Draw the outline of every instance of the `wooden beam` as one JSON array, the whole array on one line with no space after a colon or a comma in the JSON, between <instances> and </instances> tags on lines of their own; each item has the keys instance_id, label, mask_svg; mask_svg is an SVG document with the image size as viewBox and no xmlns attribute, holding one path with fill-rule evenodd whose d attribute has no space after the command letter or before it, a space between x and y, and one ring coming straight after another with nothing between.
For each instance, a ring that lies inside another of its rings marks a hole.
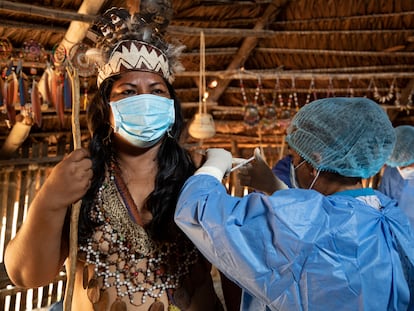
<instances>
[{"instance_id":1,"label":"wooden beam","mask_svg":"<svg viewBox=\"0 0 414 311\"><path fill-rule=\"evenodd\" d=\"M238 69L243 66L246 60L251 53L257 45L258 41L258 37L247 37L243 42L240 48L234 58L232 62L228 65L227 70L233 70ZM265 28L270 20L273 20L281 9L289 0L274 0L267 8L262 17L259 19L254 28L254 30L261 30ZM210 95L208 101L217 102L221 95L223 94L230 82L230 80L225 80L220 83L218 87L213 90Z\"/></svg>"},{"instance_id":2,"label":"wooden beam","mask_svg":"<svg viewBox=\"0 0 414 311\"><path fill-rule=\"evenodd\" d=\"M167 29L168 34L173 35L194 36L199 37L202 30L206 37L221 37L225 36L234 37L242 37L273 38L281 35L298 36L330 35L334 34L349 35L367 35L365 34L373 35L378 34L383 35L401 33L411 35L414 31L414 29L391 29L369 30L296 30L287 30L279 31L256 29L232 28L233 29L225 28L209 28L186 26L178 26L170 25Z\"/></svg>"},{"instance_id":3,"label":"wooden beam","mask_svg":"<svg viewBox=\"0 0 414 311\"><path fill-rule=\"evenodd\" d=\"M61 27L54 25L50 25L38 24L22 22L14 21L4 21L4 19L1 23L0 28L9 28L18 29L31 30L44 31L58 33L64 33L68 30L67 29L66 27Z\"/></svg>"},{"instance_id":4,"label":"wooden beam","mask_svg":"<svg viewBox=\"0 0 414 311\"><path fill-rule=\"evenodd\" d=\"M0 11L10 12L13 13L17 13L28 16L35 16L45 18L48 20L75 21L79 21L87 23L93 23L95 20L95 16L86 14L81 14L66 10L46 8L44 7L27 4L20 2L15 2L3 0L0 0Z\"/></svg>"}]
</instances>

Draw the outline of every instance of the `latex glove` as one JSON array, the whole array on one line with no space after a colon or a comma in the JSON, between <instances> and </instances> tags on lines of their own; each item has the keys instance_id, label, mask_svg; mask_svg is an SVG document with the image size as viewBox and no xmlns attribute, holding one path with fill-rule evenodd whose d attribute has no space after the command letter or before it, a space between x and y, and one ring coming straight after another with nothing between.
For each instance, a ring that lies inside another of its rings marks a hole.
<instances>
[{"instance_id":1,"label":"latex glove","mask_svg":"<svg viewBox=\"0 0 414 311\"><path fill-rule=\"evenodd\" d=\"M241 186L247 186L256 190L271 194L275 191L288 188L289 187L276 176L274 174L271 169L261 156L259 148L255 148L254 152L255 160L239 168L238 173L238 178Z\"/></svg>"},{"instance_id":2,"label":"latex glove","mask_svg":"<svg viewBox=\"0 0 414 311\"><path fill-rule=\"evenodd\" d=\"M218 148L211 148L206 150L206 160L202 166L196 171L194 175L203 174L207 174L213 176L221 182L223 178L230 170L232 166L232 154L224 149Z\"/></svg>"}]
</instances>

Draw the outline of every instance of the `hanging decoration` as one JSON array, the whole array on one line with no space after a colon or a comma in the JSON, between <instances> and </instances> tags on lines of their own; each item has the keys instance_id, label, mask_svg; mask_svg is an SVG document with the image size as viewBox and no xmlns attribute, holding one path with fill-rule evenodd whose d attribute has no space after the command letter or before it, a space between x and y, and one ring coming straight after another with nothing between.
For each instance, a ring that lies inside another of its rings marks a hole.
<instances>
[{"instance_id":1,"label":"hanging decoration","mask_svg":"<svg viewBox=\"0 0 414 311\"><path fill-rule=\"evenodd\" d=\"M305 102L305 105L309 103L311 101L311 97L313 94L313 100L316 100L317 98L317 96L316 91L314 78L312 77L309 88L307 94Z\"/></svg>"},{"instance_id":2,"label":"hanging decoration","mask_svg":"<svg viewBox=\"0 0 414 311\"><path fill-rule=\"evenodd\" d=\"M41 44L36 41L32 39L30 39L30 40L23 43L23 47L24 55L25 60L33 62L38 62L42 60L45 56L46 53L45 53L44 49Z\"/></svg>"},{"instance_id":3,"label":"hanging decoration","mask_svg":"<svg viewBox=\"0 0 414 311\"><path fill-rule=\"evenodd\" d=\"M407 111L414 106L413 102L414 100L414 88L412 88L410 93L408 97L407 106Z\"/></svg>"},{"instance_id":4,"label":"hanging decoration","mask_svg":"<svg viewBox=\"0 0 414 311\"><path fill-rule=\"evenodd\" d=\"M396 79L394 78L387 94L383 95L380 94L378 89L375 83L374 79L372 79L373 87L374 90L373 93L374 98L382 104L383 104L391 100L394 96L394 91L395 87Z\"/></svg>"},{"instance_id":5,"label":"hanging decoration","mask_svg":"<svg viewBox=\"0 0 414 311\"><path fill-rule=\"evenodd\" d=\"M8 39L9 38L0 38L0 61L7 61L10 57L12 53L13 49L13 47L11 43Z\"/></svg>"},{"instance_id":6,"label":"hanging decoration","mask_svg":"<svg viewBox=\"0 0 414 311\"><path fill-rule=\"evenodd\" d=\"M326 97L328 98L331 97L335 97L335 93L334 88L333 81L332 77L329 77L329 83L328 85Z\"/></svg>"},{"instance_id":7,"label":"hanging decoration","mask_svg":"<svg viewBox=\"0 0 414 311\"><path fill-rule=\"evenodd\" d=\"M244 105L245 106L244 111L244 123L249 127L253 127L257 125L260 121L260 117L259 110L257 105L261 87L261 81L259 76L258 79L257 84L254 96L253 102L249 102L247 98L246 92L242 78L240 77L240 87Z\"/></svg>"},{"instance_id":8,"label":"hanging decoration","mask_svg":"<svg viewBox=\"0 0 414 311\"><path fill-rule=\"evenodd\" d=\"M287 101L286 106L283 106L281 112L281 119L290 119L292 115L291 114L292 103L294 102L295 107L298 107L298 103L297 94L295 88L295 81L293 77L292 76L292 81L291 92L289 93Z\"/></svg>"},{"instance_id":9,"label":"hanging decoration","mask_svg":"<svg viewBox=\"0 0 414 311\"><path fill-rule=\"evenodd\" d=\"M195 115L189 126L189 134L193 137L197 139L205 139L213 137L215 134L215 126L214 121L212 115L207 112L207 103L208 93L206 90L205 63L205 43L204 32L200 32L200 70L199 93L199 110Z\"/></svg>"},{"instance_id":10,"label":"hanging decoration","mask_svg":"<svg viewBox=\"0 0 414 311\"><path fill-rule=\"evenodd\" d=\"M264 105L262 113L263 116L261 122L263 130L270 130L274 129L277 125L277 112L275 102L276 104L276 100L277 92L275 87L272 94L272 100L273 101L269 102L265 99L263 92L261 93L262 101Z\"/></svg>"},{"instance_id":11,"label":"hanging decoration","mask_svg":"<svg viewBox=\"0 0 414 311\"><path fill-rule=\"evenodd\" d=\"M77 43L79 44L74 45L70 50L69 56L72 64L77 70L79 77L89 77L95 74L96 74L96 66L91 62L89 62L89 60L86 56L86 54L87 50L91 48L87 44L81 43Z\"/></svg>"},{"instance_id":12,"label":"hanging decoration","mask_svg":"<svg viewBox=\"0 0 414 311\"><path fill-rule=\"evenodd\" d=\"M41 110L42 102L41 97L38 86L38 82L36 81L35 77L33 77L31 91L31 102L32 116L35 124L40 128L42 125L42 115Z\"/></svg>"},{"instance_id":13,"label":"hanging decoration","mask_svg":"<svg viewBox=\"0 0 414 311\"><path fill-rule=\"evenodd\" d=\"M396 107L400 107L401 105L401 94L400 90L398 86L396 86L395 89L395 99L394 104Z\"/></svg>"},{"instance_id":14,"label":"hanging decoration","mask_svg":"<svg viewBox=\"0 0 414 311\"><path fill-rule=\"evenodd\" d=\"M89 96L88 92L89 86L89 81L87 77L83 77L82 80L81 85L83 89L83 93L81 96L81 109L86 110L89 105Z\"/></svg>"},{"instance_id":15,"label":"hanging decoration","mask_svg":"<svg viewBox=\"0 0 414 311\"><path fill-rule=\"evenodd\" d=\"M65 62L67 57L67 53L66 48L62 45L57 44L53 47L51 55L51 60L54 66L57 67L63 66Z\"/></svg>"},{"instance_id":16,"label":"hanging decoration","mask_svg":"<svg viewBox=\"0 0 414 311\"><path fill-rule=\"evenodd\" d=\"M349 81L348 85L347 94L348 97L354 97L354 89L352 87L352 76L350 76L348 80Z\"/></svg>"},{"instance_id":17,"label":"hanging decoration","mask_svg":"<svg viewBox=\"0 0 414 311\"><path fill-rule=\"evenodd\" d=\"M289 96L289 101L291 104L293 99L293 101L294 107L297 112L299 110L299 106L297 94L296 89L295 81L295 77L292 77L292 92ZM291 105L292 104L288 105L291 106Z\"/></svg>"},{"instance_id":18,"label":"hanging decoration","mask_svg":"<svg viewBox=\"0 0 414 311\"><path fill-rule=\"evenodd\" d=\"M10 125L14 125L16 121L16 113L15 104L19 101L18 94L18 79L15 70L13 66L12 61L10 61L7 66L5 74L5 79L3 87L3 101L6 107L7 114Z\"/></svg>"}]
</instances>

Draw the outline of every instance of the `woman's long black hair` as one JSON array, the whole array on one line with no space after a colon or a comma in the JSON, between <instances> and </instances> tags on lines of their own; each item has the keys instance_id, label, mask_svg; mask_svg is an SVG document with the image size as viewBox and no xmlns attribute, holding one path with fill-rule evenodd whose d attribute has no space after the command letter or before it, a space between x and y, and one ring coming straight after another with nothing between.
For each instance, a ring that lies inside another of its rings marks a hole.
<instances>
[{"instance_id":1,"label":"woman's long black hair","mask_svg":"<svg viewBox=\"0 0 414 311\"><path fill-rule=\"evenodd\" d=\"M186 179L194 173L195 166L188 152L178 143L184 124L180 103L171 84L166 82L171 97L174 101L175 111L175 122L169 134L164 137L157 155L158 171L155 182L155 187L146 200L146 208L151 212L153 217L151 221L146 227L147 231L152 238L159 241L165 241L172 240L176 235L178 229L174 222L174 214L179 192ZM108 167L111 161L116 158L116 153L111 143L109 118L110 114L109 97L112 86L117 77L113 77L104 81L88 109L87 116L88 126L92 136L89 146L92 161L94 174L90 188L82 200L82 206L79 221L79 242L84 243L91 233L93 228L100 224L90 221L90 211L93 206L97 192L105 177L105 171L102 167Z\"/></svg>"}]
</instances>

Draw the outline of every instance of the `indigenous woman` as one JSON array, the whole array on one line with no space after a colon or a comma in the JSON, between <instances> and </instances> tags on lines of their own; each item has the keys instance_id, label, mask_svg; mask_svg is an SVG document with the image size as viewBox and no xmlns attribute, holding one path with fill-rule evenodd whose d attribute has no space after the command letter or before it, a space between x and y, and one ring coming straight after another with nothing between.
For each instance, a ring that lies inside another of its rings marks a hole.
<instances>
[{"instance_id":1,"label":"indigenous woman","mask_svg":"<svg viewBox=\"0 0 414 311\"><path fill-rule=\"evenodd\" d=\"M209 264L174 223L173 216L179 191L185 180L194 173L195 167L189 155L178 143L183 124L179 102L171 85L175 73L181 68L177 58L182 48L168 44L163 40L162 31L166 27L165 12L140 12L132 15L125 9L113 8L104 14L99 23L103 38L86 55L98 65L98 94L88 111L88 124L92 137L88 151L84 149L75 150L56 166L32 202L26 219L15 238L8 245L5 257L8 274L17 286L38 288L54 280L68 256L68 206L82 198L82 205L79 223L79 247L72 310L192 310L200 311L223 310L214 290Z\"/></svg>"}]
</instances>

